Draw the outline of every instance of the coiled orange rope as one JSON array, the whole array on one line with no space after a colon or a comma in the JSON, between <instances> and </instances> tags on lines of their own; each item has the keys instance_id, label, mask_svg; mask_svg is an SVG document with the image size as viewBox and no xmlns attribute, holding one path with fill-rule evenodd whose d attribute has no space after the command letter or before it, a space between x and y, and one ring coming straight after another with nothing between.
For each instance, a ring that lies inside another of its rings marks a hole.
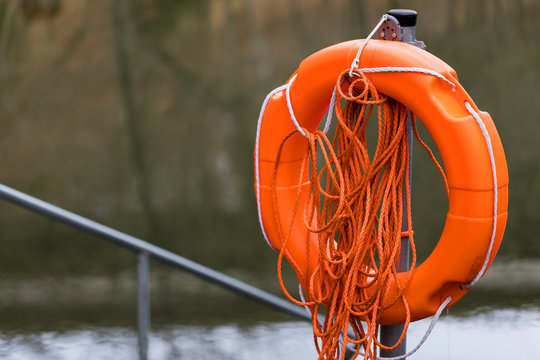
<instances>
[{"instance_id":1,"label":"coiled orange rope","mask_svg":"<svg viewBox=\"0 0 540 360\"><path fill-rule=\"evenodd\" d=\"M310 133L306 130L308 141L300 177L309 170L310 191L306 209L298 209L299 189L294 212L304 211L307 241L311 232L318 235L320 256L316 269L311 269L308 289L304 289L307 301L298 301L288 293L282 280L281 265L293 225L292 220L286 232L279 228L282 245L278 260L278 278L283 291L292 302L309 307L313 316L313 328L319 359L345 359L345 346L355 344L355 359L364 348L364 359L377 359L377 348L394 349L402 342L410 321L409 309L404 293L406 284L389 304L402 301L407 312L407 317L401 337L394 346L386 346L377 341L378 320L383 309L383 300L387 296L389 280L397 277L396 265L399 256L402 236L409 236L412 256L411 270L416 266L416 254L412 229L409 177L409 154L407 124L409 110L398 102L379 93L370 80L361 72L351 78L347 69L337 80L335 109L337 124L332 141L320 130ZM366 138L366 125L374 110L378 116L378 141L373 157L369 156ZM296 131L282 140L274 170L272 189L274 206L277 210L276 176L283 146ZM426 149L442 175L448 192L444 172L427 146L419 137L414 117L411 113L414 134L422 146ZM402 212L405 205L407 209L408 234L402 233ZM325 314L324 324L318 321L317 315L322 310ZM322 157L322 166L318 169L318 152ZM406 194L406 203L401 196L404 190ZM351 328L355 338L349 337Z\"/></svg>"}]
</instances>

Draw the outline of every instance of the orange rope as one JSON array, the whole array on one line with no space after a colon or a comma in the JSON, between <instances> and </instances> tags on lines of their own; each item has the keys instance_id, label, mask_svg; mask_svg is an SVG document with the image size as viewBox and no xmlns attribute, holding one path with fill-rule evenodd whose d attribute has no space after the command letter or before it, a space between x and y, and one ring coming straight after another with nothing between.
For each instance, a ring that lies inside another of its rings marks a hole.
<instances>
[{"instance_id":1,"label":"orange rope","mask_svg":"<svg viewBox=\"0 0 540 360\"><path fill-rule=\"evenodd\" d=\"M282 245L278 260L278 279L285 294L293 303L311 307L315 343L320 359L345 359L345 344L357 345L355 356L364 348L364 359L377 359L377 348L394 349L402 342L410 321L409 309L404 293L406 284L391 301L387 299L390 281L397 279L396 265L399 255L402 236L409 236L412 258L411 270L416 266L416 254L412 229L409 172L409 153L407 127L408 109L397 101L378 93L372 82L361 72L357 78L349 78L347 70L338 77L335 110L338 123L331 142L322 131L308 132L308 144L302 165L300 179L309 170L310 191L306 209L298 209L300 193L299 187L293 215L286 232L282 229L276 211L275 218L278 225ZM297 212L304 210L307 243L311 232L318 235L320 257L317 266L310 272L309 287L306 291L307 302L295 300L287 291L282 279L281 266ZM378 321L383 310L399 301L403 302L408 315L400 338L394 346L383 345L377 339ZM370 159L366 139L366 125L374 110L378 118L378 143L374 154ZM283 146L296 130L282 141L274 168L272 187L274 207L277 210L276 178ZM426 149L442 175L448 192L448 186L442 169L425 143L420 139L413 116L411 116L414 134L421 144ZM407 207L409 232L401 233L403 206ZM321 325L317 318L319 311L325 311L325 322ZM324 165L317 169L319 151ZM406 204L403 203L402 191L406 191ZM356 338L349 337L349 326Z\"/></svg>"}]
</instances>

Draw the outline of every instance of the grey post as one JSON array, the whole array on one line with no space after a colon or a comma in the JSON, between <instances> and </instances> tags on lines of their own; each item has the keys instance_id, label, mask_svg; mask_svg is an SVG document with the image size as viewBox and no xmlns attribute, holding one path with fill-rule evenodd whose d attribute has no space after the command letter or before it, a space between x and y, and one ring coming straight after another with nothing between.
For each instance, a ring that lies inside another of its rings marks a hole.
<instances>
[{"instance_id":1,"label":"grey post","mask_svg":"<svg viewBox=\"0 0 540 360\"><path fill-rule=\"evenodd\" d=\"M149 255L147 251L139 251L137 255L138 259L137 264L137 312L138 334L139 360L148 360L148 352L150 325L150 303L149 280Z\"/></svg>"},{"instance_id":2,"label":"grey post","mask_svg":"<svg viewBox=\"0 0 540 360\"><path fill-rule=\"evenodd\" d=\"M379 37L385 40L398 41L404 42L421 48L425 48L424 43L416 40L416 28L417 12L413 10L403 9L394 9L388 11L389 18L386 23L382 25L379 33ZM384 325L380 327L380 339L381 343L387 346L391 346L395 344L399 338L403 330L404 324L398 325ZM401 242L401 250L397 265L397 272L403 272L409 270L409 237L402 237ZM413 139L411 117L411 113L409 113L407 125L408 132L409 170L408 176L409 180L409 192L412 179L412 143ZM380 356L385 357L391 357L400 356L406 354L406 335L401 344L396 348L392 350L387 350L381 349ZM408 209L404 205L402 215L402 232L408 231ZM405 187L402 196L403 201L406 205L406 190Z\"/></svg>"}]
</instances>

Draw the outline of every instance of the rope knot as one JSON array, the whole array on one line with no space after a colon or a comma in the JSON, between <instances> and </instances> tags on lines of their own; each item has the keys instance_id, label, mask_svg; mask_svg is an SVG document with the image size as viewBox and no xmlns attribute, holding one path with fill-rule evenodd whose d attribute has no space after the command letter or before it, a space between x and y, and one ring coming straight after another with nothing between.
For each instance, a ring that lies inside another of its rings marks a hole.
<instances>
[{"instance_id":1,"label":"rope knot","mask_svg":"<svg viewBox=\"0 0 540 360\"><path fill-rule=\"evenodd\" d=\"M400 235L400 237L413 237L414 235L414 231L412 230L408 230L410 231L402 231Z\"/></svg>"}]
</instances>

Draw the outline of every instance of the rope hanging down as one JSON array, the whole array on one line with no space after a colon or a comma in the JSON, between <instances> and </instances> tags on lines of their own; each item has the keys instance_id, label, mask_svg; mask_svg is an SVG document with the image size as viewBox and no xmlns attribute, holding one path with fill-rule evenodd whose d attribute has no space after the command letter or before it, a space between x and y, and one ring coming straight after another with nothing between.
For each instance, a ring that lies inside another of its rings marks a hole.
<instances>
[{"instance_id":1,"label":"rope hanging down","mask_svg":"<svg viewBox=\"0 0 540 360\"><path fill-rule=\"evenodd\" d=\"M379 93L370 80L360 70L351 76L346 69L337 80L335 108L337 123L333 138L329 140L325 131L308 132L305 128L296 130L282 141L274 168L272 190L274 205L277 209L276 184L275 180L283 146L294 133L299 132L309 139L302 165L300 180L305 172L309 172L310 186L308 205L303 209L298 208L300 192L298 192L294 212L303 211L306 229L306 243L311 232L318 235L320 256L317 266L312 272L309 289L304 289L307 301L298 301L288 293L282 280L281 265L292 230L292 220L287 229L279 228L282 245L278 261L278 277L283 290L291 301L309 307L313 316L313 327L319 359L344 359L346 345L356 345L356 357L364 347L363 359L377 359L377 348L394 349L401 343L410 322L410 315L404 293L407 282L385 308L382 304L387 294L389 281L397 277L396 265L399 255L402 236L409 236L412 253L412 269L417 264L413 233L401 233L403 206L408 208L408 229L412 229L408 172L409 161L407 125L408 109L397 101ZM407 310L407 318L401 337L394 346L386 346L377 341L378 320L383 310L397 302L402 302ZM378 117L378 141L374 154L370 158L366 137L366 125L373 112ZM420 138L412 115L413 133L422 146L426 149L442 175L448 190L444 172L425 143ZM318 311L325 311L325 321L321 325L317 319ZM348 336L350 328L354 334L354 339ZM405 203L401 195L404 190L406 195ZM322 167L317 165L322 155Z\"/></svg>"}]
</instances>

